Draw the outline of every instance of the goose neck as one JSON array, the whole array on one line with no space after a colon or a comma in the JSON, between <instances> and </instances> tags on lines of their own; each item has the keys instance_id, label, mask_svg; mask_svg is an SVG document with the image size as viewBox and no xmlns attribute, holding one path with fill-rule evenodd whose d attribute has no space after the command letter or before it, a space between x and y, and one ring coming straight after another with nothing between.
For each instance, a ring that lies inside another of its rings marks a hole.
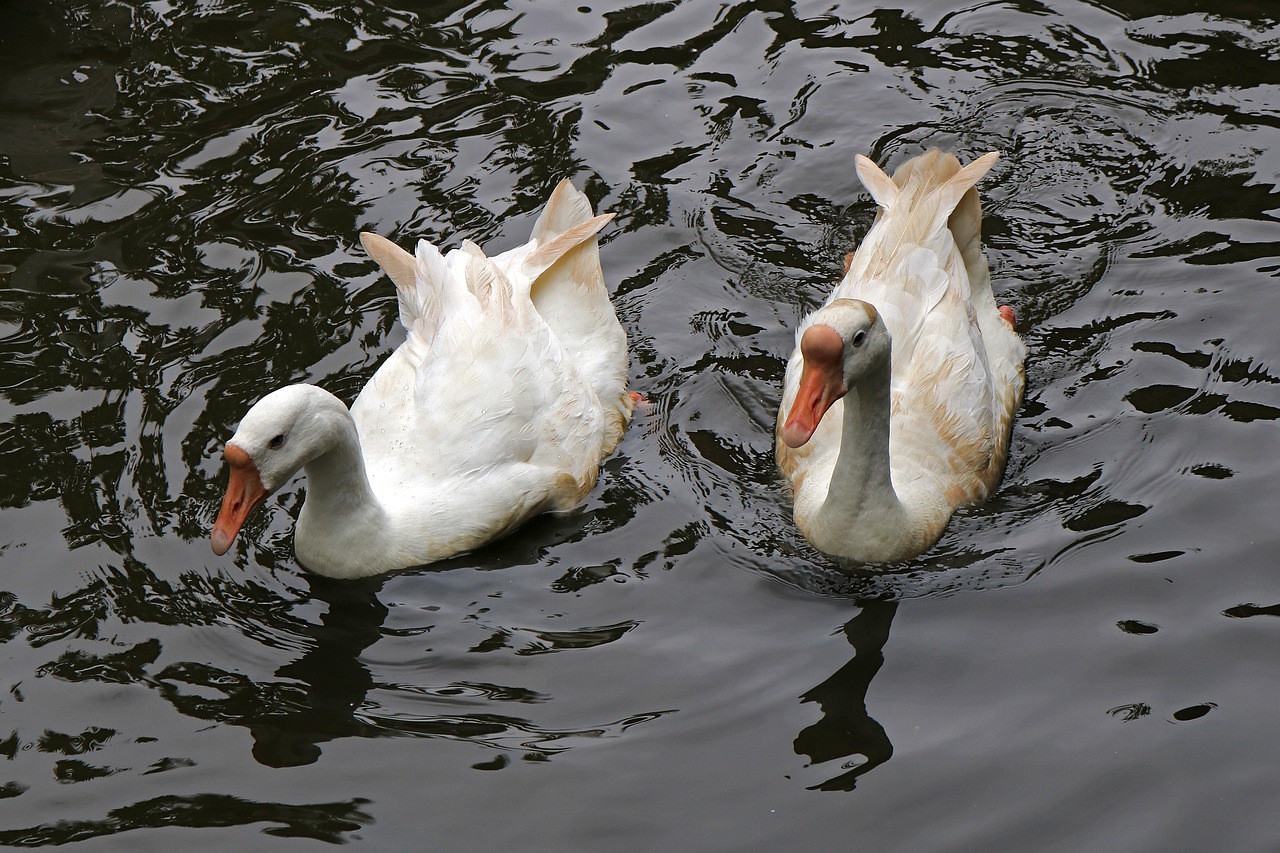
<instances>
[{"instance_id":1,"label":"goose neck","mask_svg":"<svg viewBox=\"0 0 1280 853\"><path fill-rule=\"evenodd\" d=\"M380 504L370 484L357 431L349 414L344 410L341 415L330 419L321 452L306 463L307 491L306 508L320 517L330 519L380 508Z\"/></svg>"},{"instance_id":2,"label":"goose neck","mask_svg":"<svg viewBox=\"0 0 1280 853\"><path fill-rule=\"evenodd\" d=\"M858 508L865 503L884 504L889 497L896 505L897 499L891 480L889 444L891 407L887 363L885 369L873 371L851 387L843 399L844 406L840 449L828 494L827 504Z\"/></svg>"}]
</instances>

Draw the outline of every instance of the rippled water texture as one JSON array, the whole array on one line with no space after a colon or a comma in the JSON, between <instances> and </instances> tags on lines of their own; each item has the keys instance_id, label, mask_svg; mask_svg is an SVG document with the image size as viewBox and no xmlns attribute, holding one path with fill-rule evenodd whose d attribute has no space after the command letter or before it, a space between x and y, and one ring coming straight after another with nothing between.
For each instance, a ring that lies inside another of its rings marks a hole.
<instances>
[{"instance_id":1,"label":"rippled water texture","mask_svg":"<svg viewBox=\"0 0 1280 853\"><path fill-rule=\"evenodd\" d=\"M294 836L385 850L1192 850L1273 851L1280 723L1280 573L1275 570L1280 272L1280 16L1271 2L1018 0L878 9L855 2L442 3L54 0L5 4L0 52L0 844L36 846L97 838L95 849L268 850ZM311 380L349 400L400 340L392 288L357 245L358 230L457 246L465 236L501 251L524 240L549 189L567 175L616 218L603 235L605 271L633 348L631 379L653 404L641 412L582 513L538 521L482 553L364 583L321 582L297 568L289 537L306 481L286 485L220 560L206 539L223 485L219 448L250 403L284 382ZM826 294L875 211L851 170L858 151L892 167L929 147L1005 154L982 188L998 297L1015 307L1032 355L1008 473L993 501L959 514L936 549L886 575L843 576L798 537L773 466L770 433L795 323Z\"/></svg>"}]
</instances>

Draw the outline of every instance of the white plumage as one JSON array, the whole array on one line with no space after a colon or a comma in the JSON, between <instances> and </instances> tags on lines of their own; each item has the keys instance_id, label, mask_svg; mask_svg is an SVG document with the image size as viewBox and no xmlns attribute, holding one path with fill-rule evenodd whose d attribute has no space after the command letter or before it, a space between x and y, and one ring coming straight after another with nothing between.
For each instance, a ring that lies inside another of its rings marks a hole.
<instances>
[{"instance_id":1,"label":"white plumage","mask_svg":"<svg viewBox=\"0 0 1280 853\"><path fill-rule=\"evenodd\" d=\"M634 401L626 389L627 342L604 285L595 235L613 215L594 216L587 198L565 180L554 191L528 243L490 259L470 241L446 255L420 240L415 257L373 233L360 235L365 248L396 284L400 316L409 336L373 376L349 410L329 393L311 385L292 385L267 395L249 410L223 452L232 474L212 538L215 553L224 553L253 507L305 467L308 493L295 529L295 552L303 566L321 575L357 577L439 560L482 545L542 511L563 512L578 506L595 483L601 461L615 448L630 419Z\"/></svg>"},{"instance_id":2,"label":"white plumage","mask_svg":"<svg viewBox=\"0 0 1280 853\"><path fill-rule=\"evenodd\" d=\"M981 209L974 187L999 157L994 151L961 168L955 156L932 150L903 164L891 178L865 157L856 158L858 176L882 209L826 304L803 320L785 378L775 444L779 466L792 483L797 526L818 549L837 557L874 564L913 557L934 545L956 507L984 500L997 485L1004 469L1013 417L1023 395L1025 346L1014 330L1012 310L996 306L981 242Z\"/></svg>"}]
</instances>

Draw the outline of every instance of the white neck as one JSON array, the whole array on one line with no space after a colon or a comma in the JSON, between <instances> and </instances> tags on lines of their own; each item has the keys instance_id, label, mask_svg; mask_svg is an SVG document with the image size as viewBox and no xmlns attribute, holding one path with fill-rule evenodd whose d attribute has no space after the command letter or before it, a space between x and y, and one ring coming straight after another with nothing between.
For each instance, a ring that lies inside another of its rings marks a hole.
<instances>
[{"instance_id":1,"label":"white neck","mask_svg":"<svg viewBox=\"0 0 1280 853\"><path fill-rule=\"evenodd\" d=\"M390 541L391 519L370 485L355 424L345 406L335 399L342 412L327 413L323 438L318 442L324 449L305 464L307 495L295 529L295 551L300 562L312 571L331 576L352 577L385 571L388 557L379 546Z\"/></svg>"},{"instance_id":2,"label":"white neck","mask_svg":"<svg viewBox=\"0 0 1280 853\"><path fill-rule=\"evenodd\" d=\"M340 516L382 509L369 483L358 435L351 417L344 412L344 417L331 434L330 447L304 465L307 478L307 506L327 516Z\"/></svg>"},{"instance_id":3,"label":"white neck","mask_svg":"<svg viewBox=\"0 0 1280 853\"><path fill-rule=\"evenodd\" d=\"M890 460L890 361L885 357L883 364L868 370L843 398L843 418L840 449L832 473L826 498L811 522L808 534L814 545L824 552L866 562L880 562L911 556L921 550L911 545L919 537L919 521L899 497L892 483Z\"/></svg>"}]
</instances>

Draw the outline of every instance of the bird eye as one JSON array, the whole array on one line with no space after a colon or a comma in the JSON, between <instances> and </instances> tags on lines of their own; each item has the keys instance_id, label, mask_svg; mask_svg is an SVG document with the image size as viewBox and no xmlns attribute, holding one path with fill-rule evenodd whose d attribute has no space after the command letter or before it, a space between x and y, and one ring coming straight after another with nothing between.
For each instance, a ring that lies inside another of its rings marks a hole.
<instances>
[{"instance_id":1,"label":"bird eye","mask_svg":"<svg viewBox=\"0 0 1280 853\"><path fill-rule=\"evenodd\" d=\"M285 435L281 434L275 436L269 441L268 445L270 449L277 449L284 445L285 439Z\"/></svg>"},{"instance_id":2,"label":"bird eye","mask_svg":"<svg viewBox=\"0 0 1280 853\"><path fill-rule=\"evenodd\" d=\"M866 336L866 331L858 331L852 338L852 343L854 347L860 347L865 342Z\"/></svg>"}]
</instances>

